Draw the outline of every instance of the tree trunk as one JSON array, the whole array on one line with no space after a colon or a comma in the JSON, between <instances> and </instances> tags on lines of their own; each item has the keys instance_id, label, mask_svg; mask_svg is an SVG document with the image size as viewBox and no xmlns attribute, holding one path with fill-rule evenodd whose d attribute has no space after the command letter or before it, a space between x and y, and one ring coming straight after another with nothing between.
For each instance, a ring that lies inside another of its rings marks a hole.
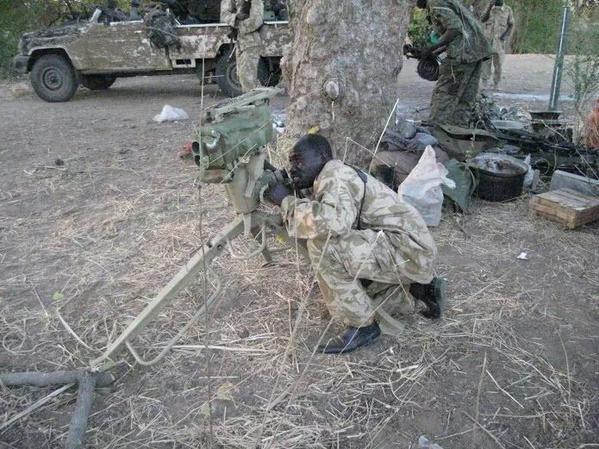
<instances>
[{"instance_id":1,"label":"tree trunk","mask_svg":"<svg viewBox=\"0 0 599 449\"><path fill-rule=\"evenodd\" d=\"M290 97L286 132L279 141L279 147L283 152L287 151L297 138L315 128L331 142L338 158L344 158L347 149L346 161L364 167L368 162L398 97L397 76L402 65L402 50L412 5L411 0L296 0L290 3L291 25L294 32L294 39L291 54L287 55L283 64L283 70Z\"/></svg>"}]
</instances>

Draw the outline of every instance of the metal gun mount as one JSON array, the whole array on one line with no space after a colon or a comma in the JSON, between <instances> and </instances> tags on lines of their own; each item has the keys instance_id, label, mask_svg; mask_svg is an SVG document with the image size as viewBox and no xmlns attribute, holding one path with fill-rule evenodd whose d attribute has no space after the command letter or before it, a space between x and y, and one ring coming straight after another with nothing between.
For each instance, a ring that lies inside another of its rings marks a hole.
<instances>
[{"instance_id":1,"label":"metal gun mount","mask_svg":"<svg viewBox=\"0 0 599 449\"><path fill-rule=\"evenodd\" d=\"M145 308L109 346L102 356L90 362L91 369L101 371L111 368L115 364L114 356L125 346L140 365L149 366L158 362L169 352L172 347L217 298L221 289L221 284L217 276L211 273L211 278L215 285L214 291L192 318L165 346L152 360L144 360L130 343L164 308L173 301L178 293L197 277L198 272L209 270L210 262L226 248L234 259L248 259L262 254L268 264L273 260L267 246L267 229L271 229L284 238L288 237L279 215L257 211L265 191L273 183L286 181L283 172L266 167L266 153L264 146L271 142L273 135L270 100L279 91L275 89L257 89L239 97L219 103L205 111L193 147L194 160L200 169L200 182L224 184L228 196L237 214L236 218L220 232L209 240L180 270ZM240 255L234 252L230 241L243 233L245 236L262 237L258 248L250 254Z\"/></svg>"},{"instance_id":2,"label":"metal gun mount","mask_svg":"<svg viewBox=\"0 0 599 449\"><path fill-rule=\"evenodd\" d=\"M266 163L266 154L263 147L272 140L272 127L269 101L278 91L271 89L258 89L235 99L221 103L207 110L202 118L204 123L197 132L197 140L193 145L195 162L200 166L200 180L209 183L221 183L225 185L227 194L237 213L236 218L218 234L213 237L193 256L144 309L108 347L103 355L91 361L88 369L65 372L47 373L10 373L0 377L0 383L8 385L32 384L41 386L56 383L67 383L58 392L66 390L75 383L79 384L78 396L66 442L66 448L79 448L83 445L95 387L109 384L116 379L105 372L117 364L116 356L125 346L141 366L149 366L159 362L192 325L200 318L217 298L221 289L221 283L214 273L210 274L215 289L193 316L153 359L145 360L136 351L131 342L164 308L174 300L179 292L195 279L199 272L208 271L211 261L227 247L233 258L246 259L262 254L267 263L271 262L271 254L267 248L266 229L272 229L280 236L289 238L279 215L257 211L264 192L273 183L286 181L282 173ZM243 233L255 237L261 233L262 241L258 249L247 255L236 255L229 242ZM382 327L400 333L404 326L381 309L377 313L377 319Z\"/></svg>"}]
</instances>

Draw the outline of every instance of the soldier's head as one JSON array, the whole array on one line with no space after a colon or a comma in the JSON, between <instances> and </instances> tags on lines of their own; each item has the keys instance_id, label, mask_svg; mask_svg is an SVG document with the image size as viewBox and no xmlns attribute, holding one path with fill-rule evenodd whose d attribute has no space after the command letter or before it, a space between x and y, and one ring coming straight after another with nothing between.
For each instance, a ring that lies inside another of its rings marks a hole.
<instances>
[{"instance_id":1,"label":"soldier's head","mask_svg":"<svg viewBox=\"0 0 599 449\"><path fill-rule=\"evenodd\" d=\"M308 134L299 139L292 149L289 156L290 166L290 176L296 189L304 189L311 188L316 178L320 173L325 164L333 159L332 149L327 139L323 136L312 134Z\"/></svg>"},{"instance_id":2,"label":"soldier's head","mask_svg":"<svg viewBox=\"0 0 599 449\"><path fill-rule=\"evenodd\" d=\"M416 4L418 8L422 8L423 9L427 7L428 1L426 0L417 0Z\"/></svg>"},{"instance_id":3,"label":"soldier's head","mask_svg":"<svg viewBox=\"0 0 599 449\"><path fill-rule=\"evenodd\" d=\"M504 5L504 0L495 0L495 5L500 7Z\"/></svg>"},{"instance_id":4,"label":"soldier's head","mask_svg":"<svg viewBox=\"0 0 599 449\"><path fill-rule=\"evenodd\" d=\"M111 9L116 9L118 5L116 0L106 0L105 5L106 3L106 8Z\"/></svg>"}]
</instances>

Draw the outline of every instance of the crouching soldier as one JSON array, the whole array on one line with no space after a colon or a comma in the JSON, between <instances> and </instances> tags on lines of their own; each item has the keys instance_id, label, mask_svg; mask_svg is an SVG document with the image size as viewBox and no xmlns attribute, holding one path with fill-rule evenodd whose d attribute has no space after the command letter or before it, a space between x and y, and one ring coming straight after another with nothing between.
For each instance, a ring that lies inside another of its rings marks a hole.
<instances>
[{"instance_id":1,"label":"crouching soldier","mask_svg":"<svg viewBox=\"0 0 599 449\"><path fill-rule=\"evenodd\" d=\"M297 198L285 184L276 184L267 194L273 203L281 206L283 219L290 237L307 240L308 253L327 307L332 317L347 325L347 330L318 349L325 353L346 353L375 341L381 332L375 317L378 306L391 299L413 300L411 296L424 302L428 308L423 314L429 318L440 318L444 299L444 281L433 277L433 265L436 255L436 247L433 238L419 213L411 206L401 201L398 195L376 179L356 168L334 159L328 141L320 135L307 135L299 140L290 152L290 175L296 190L312 189L311 198Z\"/></svg>"}]
</instances>

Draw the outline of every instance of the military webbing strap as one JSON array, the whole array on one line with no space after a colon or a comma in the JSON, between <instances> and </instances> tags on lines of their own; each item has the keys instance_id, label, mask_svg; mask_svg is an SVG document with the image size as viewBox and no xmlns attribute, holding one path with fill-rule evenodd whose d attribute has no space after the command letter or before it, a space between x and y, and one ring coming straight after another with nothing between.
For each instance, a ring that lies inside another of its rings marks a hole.
<instances>
[{"instance_id":1,"label":"military webbing strap","mask_svg":"<svg viewBox=\"0 0 599 449\"><path fill-rule=\"evenodd\" d=\"M360 169L356 167L349 164L345 164L355 170L358 176L362 181L364 185L364 190L359 209L357 217L355 226L357 230L362 230L360 223L361 216L364 203L366 194L367 175Z\"/></svg>"}]
</instances>

